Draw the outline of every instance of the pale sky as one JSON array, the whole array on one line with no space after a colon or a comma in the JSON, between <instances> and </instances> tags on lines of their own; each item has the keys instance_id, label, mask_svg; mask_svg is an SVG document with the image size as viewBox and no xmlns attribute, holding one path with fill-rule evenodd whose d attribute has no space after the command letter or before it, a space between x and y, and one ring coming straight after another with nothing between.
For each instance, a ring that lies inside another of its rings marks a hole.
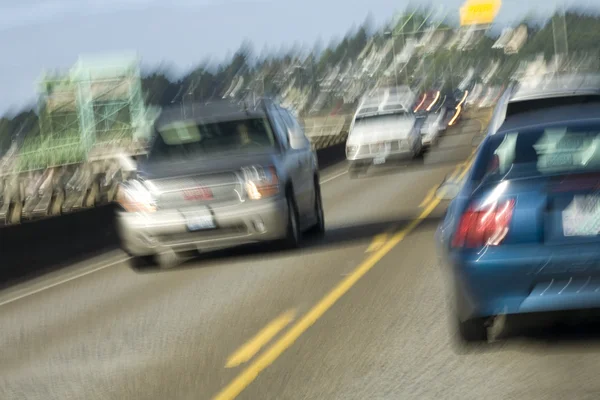
<instances>
[{"instance_id":1,"label":"pale sky","mask_svg":"<svg viewBox=\"0 0 600 400\"><path fill-rule=\"evenodd\" d=\"M361 24L370 13L375 23L385 22L408 4L406 0L153 0L0 0L0 51L2 55L0 66L0 115L35 100L35 82L45 68L66 69L75 62L79 54L100 53L120 51L135 51L142 57L144 65L154 66L164 60L181 71L187 70L207 57L220 60L235 51L244 39L252 41L257 52L266 46L275 49L297 43L312 46L319 37L326 43L333 38L343 36L351 26ZM545 14L552 12L556 0L505 0L497 20L501 23L518 19L532 10ZM443 0L436 2L458 17L458 9L464 0ZM526 3L527 9L519 8Z\"/></svg>"}]
</instances>

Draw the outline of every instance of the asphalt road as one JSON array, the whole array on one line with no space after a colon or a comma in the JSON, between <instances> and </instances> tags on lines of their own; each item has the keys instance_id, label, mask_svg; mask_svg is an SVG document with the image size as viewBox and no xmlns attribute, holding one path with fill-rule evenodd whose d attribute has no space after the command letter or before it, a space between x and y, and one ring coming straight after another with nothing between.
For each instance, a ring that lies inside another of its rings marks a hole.
<instances>
[{"instance_id":1,"label":"asphalt road","mask_svg":"<svg viewBox=\"0 0 600 400\"><path fill-rule=\"evenodd\" d=\"M276 252L262 246L215 254L188 262L180 268L167 271L132 269L122 252L111 253L0 293L0 350L0 399L233 399L512 399L598 398L600 383L593 384L599 364L599 347L593 335L574 340L554 335L523 336L460 353L454 348L446 305L444 276L437 263L433 235L446 206L432 196L433 190L447 175L459 179L462 169L456 165L467 161L472 151L471 137L480 127L473 119L450 131L419 165L380 168L359 179L349 179L342 164L327 170L321 178L328 234L322 240L308 239L304 249L292 252Z\"/></svg>"}]
</instances>

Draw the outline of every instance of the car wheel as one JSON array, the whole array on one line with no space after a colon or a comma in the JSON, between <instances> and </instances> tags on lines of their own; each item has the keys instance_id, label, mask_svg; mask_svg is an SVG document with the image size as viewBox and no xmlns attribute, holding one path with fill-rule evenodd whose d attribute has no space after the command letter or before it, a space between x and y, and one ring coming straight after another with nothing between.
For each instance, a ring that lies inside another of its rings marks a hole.
<instances>
[{"instance_id":1,"label":"car wheel","mask_svg":"<svg viewBox=\"0 0 600 400\"><path fill-rule=\"evenodd\" d=\"M419 144L415 154L415 158L418 158L416 159L423 157L426 150L426 146L424 145L423 144L422 139L419 139Z\"/></svg>"},{"instance_id":2,"label":"car wheel","mask_svg":"<svg viewBox=\"0 0 600 400\"><path fill-rule=\"evenodd\" d=\"M463 343L473 343L482 342L487 340L487 328L485 325L485 320L482 318L475 318L464 321L458 321L458 329L459 337Z\"/></svg>"},{"instance_id":3,"label":"car wheel","mask_svg":"<svg viewBox=\"0 0 600 400\"><path fill-rule=\"evenodd\" d=\"M366 173L368 169L368 165L360 163L354 163L349 166L348 172L350 177L353 178L357 178L362 173Z\"/></svg>"},{"instance_id":4,"label":"car wheel","mask_svg":"<svg viewBox=\"0 0 600 400\"><path fill-rule=\"evenodd\" d=\"M194 252L184 252L166 251L156 255L155 258L157 264L160 269L171 269L179 266L194 256L190 255Z\"/></svg>"},{"instance_id":5,"label":"car wheel","mask_svg":"<svg viewBox=\"0 0 600 400\"><path fill-rule=\"evenodd\" d=\"M298 215L297 207L295 202L292 196L288 195L287 200L288 216L286 237L282 240L282 247L286 249L294 249L300 247L302 236Z\"/></svg>"},{"instance_id":6,"label":"car wheel","mask_svg":"<svg viewBox=\"0 0 600 400\"><path fill-rule=\"evenodd\" d=\"M325 226L324 213L322 203L322 199L319 181L315 181L315 188L314 186L315 194L315 214L317 221L311 230L311 234L312 233L319 236L325 234Z\"/></svg>"},{"instance_id":7,"label":"car wheel","mask_svg":"<svg viewBox=\"0 0 600 400\"><path fill-rule=\"evenodd\" d=\"M129 261L130 264L132 268L137 269L141 269L151 267L156 265L154 257L155 256L149 255L146 256L132 256Z\"/></svg>"}]
</instances>

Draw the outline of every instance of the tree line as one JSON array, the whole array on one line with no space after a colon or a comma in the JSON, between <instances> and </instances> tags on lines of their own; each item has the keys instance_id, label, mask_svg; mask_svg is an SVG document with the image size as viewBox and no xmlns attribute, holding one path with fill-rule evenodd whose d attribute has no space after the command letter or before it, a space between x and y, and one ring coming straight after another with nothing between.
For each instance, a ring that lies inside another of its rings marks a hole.
<instances>
[{"instance_id":1,"label":"tree line","mask_svg":"<svg viewBox=\"0 0 600 400\"><path fill-rule=\"evenodd\" d=\"M244 42L228 61L215 66L204 62L180 78L173 79L168 70L158 68L142 75L142 88L148 105L163 107L179 104L184 101L204 101L222 96L236 77L242 77L246 85L259 85L258 93L277 94L286 83L281 78L282 71L291 69L298 85L308 86L310 93L318 93L318 83L331 68L346 60L356 60L369 41L380 43L387 39L385 32L398 28L387 24L377 29L367 20L363 25L348 32L341 40L322 49L318 46L303 56L303 65L297 65L301 51L293 48L282 54L262 54L257 57L250 42ZM561 20L557 14L541 24L526 16L522 22L527 25L529 38L517 55L507 55L491 47L497 37L487 35L471 51L463 52L438 50L432 57L433 66L440 69L453 62L457 71L464 71L463 66L497 60L504 66L498 79L506 79L520 61L542 54L548 59L555 53L555 43L563 37L564 30L556 29L557 21L564 21L569 54L598 54L598 43L600 28L600 15L584 10L570 9ZM39 135L37 111L33 108L27 108L12 116L0 117L0 155L6 151L12 142L25 132ZM422 11L413 15L416 22L425 20L426 12Z\"/></svg>"}]
</instances>

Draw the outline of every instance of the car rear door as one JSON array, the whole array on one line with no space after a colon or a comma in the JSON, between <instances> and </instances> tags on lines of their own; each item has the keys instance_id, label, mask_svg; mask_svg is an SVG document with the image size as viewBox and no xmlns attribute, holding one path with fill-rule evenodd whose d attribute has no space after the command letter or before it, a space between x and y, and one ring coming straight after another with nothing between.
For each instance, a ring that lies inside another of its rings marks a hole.
<instances>
[{"instance_id":1,"label":"car rear door","mask_svg":"<svg viewBox=\"0 0 600 400\"><path fill-rule=\"evenodd\" d=\"M303 214L307 214L311 212L313 208L314 200L313 172L316 168L315 161L309 140L306 137L302 128L293 115L287 110L280 108L279 112L285 125L290 138L294 138L293 143L294 147L290 148L290 154L293 154L297 161L297 181L296 185L298 206Z\"/></svg>"},{"instance_id":2,"label":"car rear door","mask_svg":"<svg viewBox=\"0 0 600 400\"><path fill-rule=\"evenodd\" d=\"M290 139L288 133L288 128L279 110L276 106L269 106L269 114L275 130L281 142L283 149L282 165L289 180L291 181L294 192L294 198L297 204L300 213L304 213L304 205L301 199L301 188L302 178L301 171L299 167L300 163L299 153L295 151L291 148Z\"/></svg>"}]
</instances>

